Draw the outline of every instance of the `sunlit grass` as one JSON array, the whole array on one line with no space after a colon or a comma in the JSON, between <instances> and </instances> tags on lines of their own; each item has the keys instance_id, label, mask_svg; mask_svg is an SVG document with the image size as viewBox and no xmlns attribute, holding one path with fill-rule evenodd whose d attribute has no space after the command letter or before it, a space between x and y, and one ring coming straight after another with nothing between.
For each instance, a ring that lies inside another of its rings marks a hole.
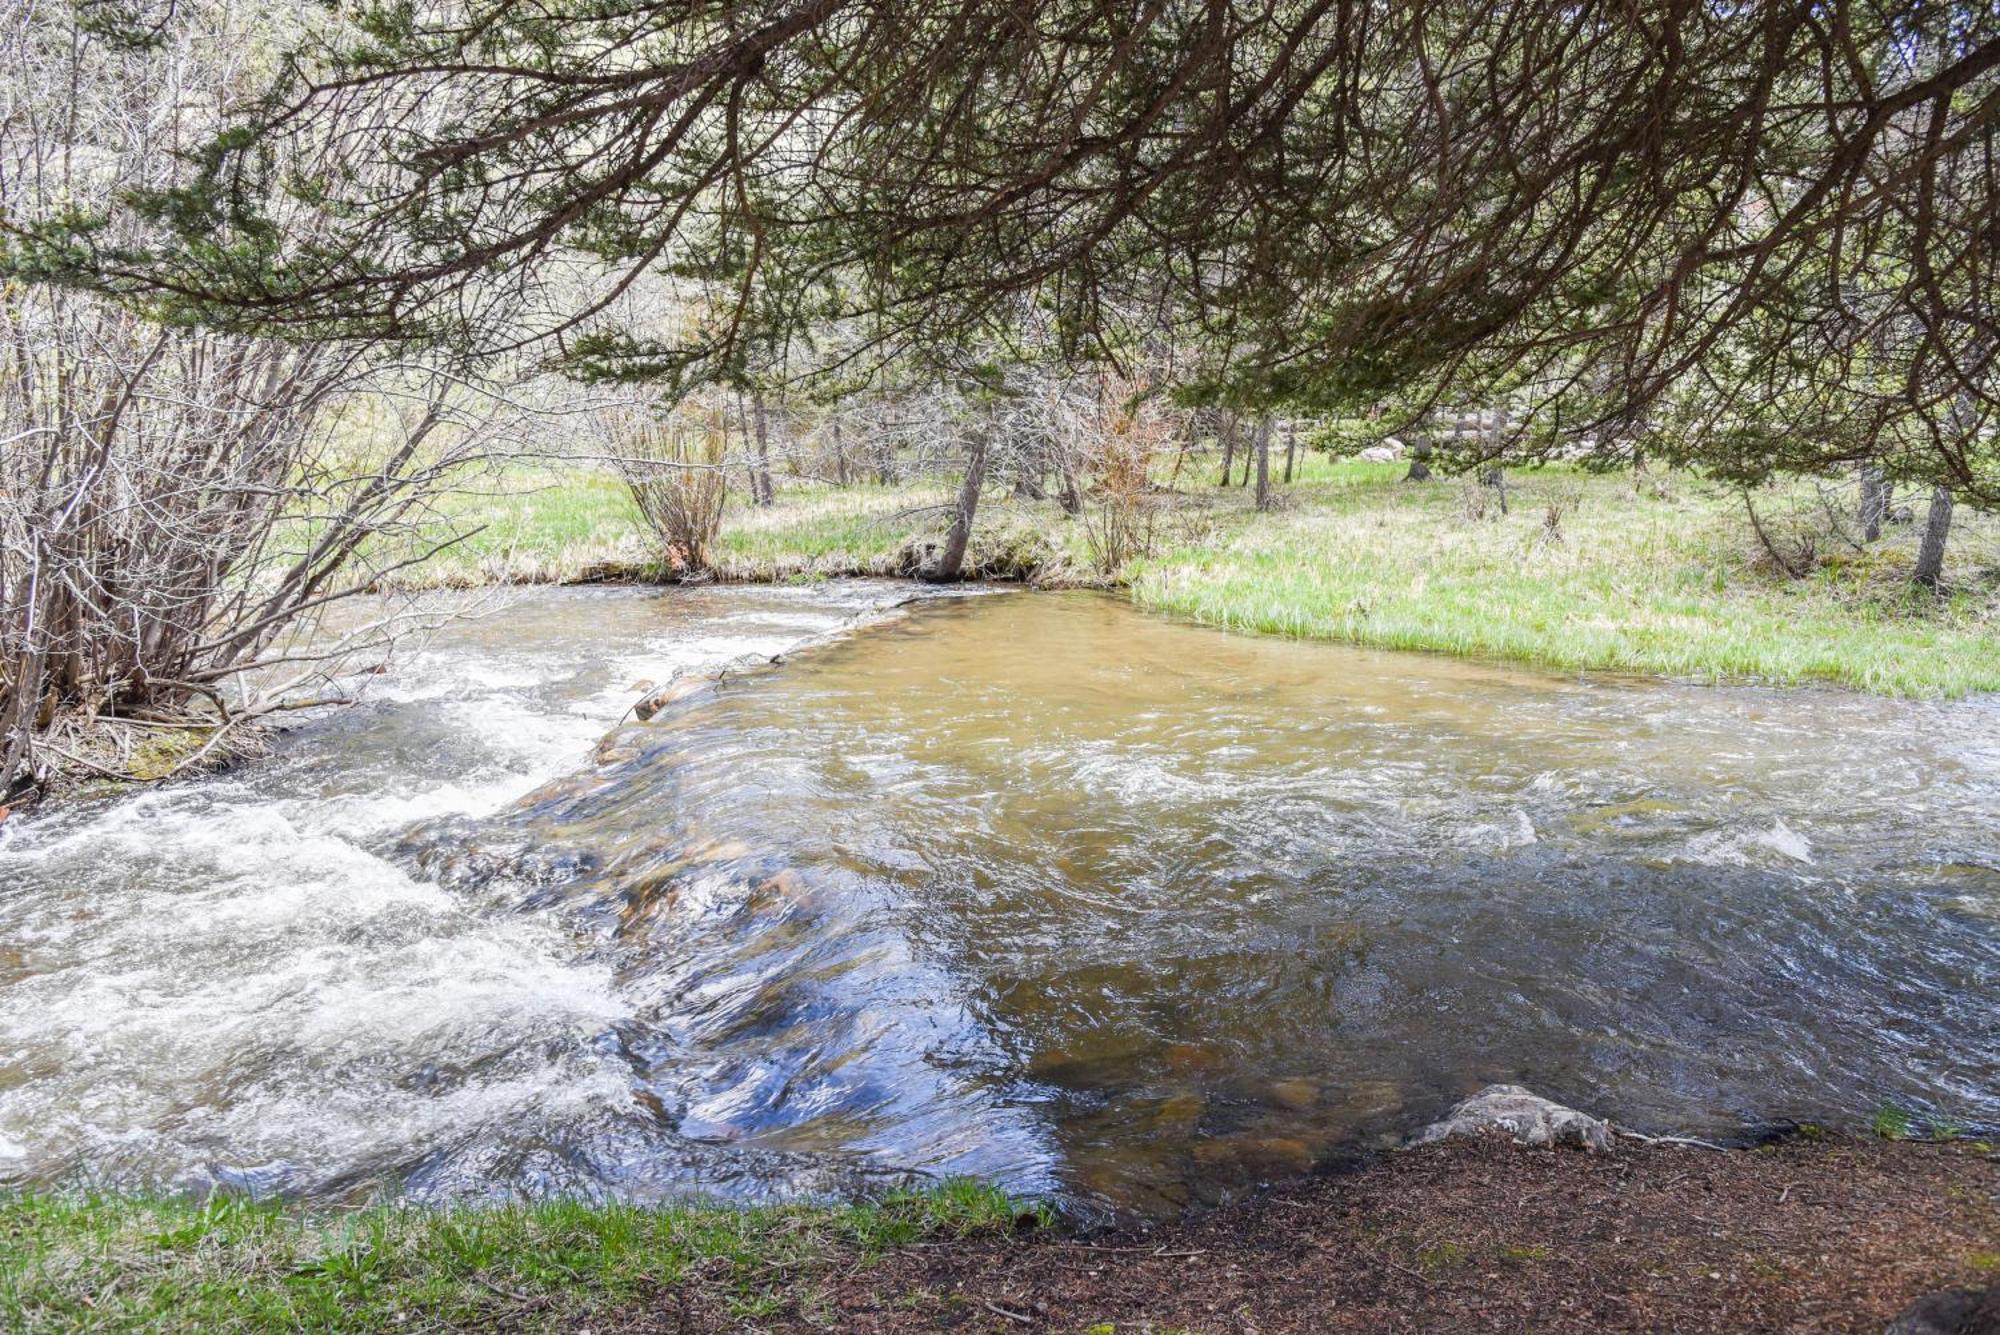
<instances>
[{"instance_id":1,"label":"sunlit grass","mask_svg":"<svg viewBox=\"0 0 2000 1335\"><path fill-rule=\"evenodd\" d=\"M950 492L939 484L897 488L863 485L841 488L818 485L784 485L782 478L775 505L760 508L734 496L726 512L716 554L717 574L724 579L775 580L823 575L895 573L897 554L911 536L941 527Z\"/></svg>"},{"instance_id":2,"label":"sunlit grass","mask_svg":"<svg viewBox=\"0 0 2000 1335\"><path fill-rule=\"evenodd\" d=\"M1024 1209L993 1188L960 1182L853 1205L743 1209L721 1206L642 1207L568 1202L433 1209L381 1206L345 1213L309 1213L225 1198L202 1204L91 1195L0 1195L0 1329L68 1331L363 1330L493 1327L568 1330L591 1312L642 1301L687 1285L738 1316L811 1302L814 1277L834 1261L849 1265L916 1241L1014 1229Z\"/></svg>"},{"instance_id":3,"label":"sunlit grass","mask_svg":"<svg viewBox=\"0 0 2000 1335\"><path fill-rule=\"evenodd\" d=\"M470 531L469 536L421 564L396 572L389 582L400 588L469 587L500 583L571 583L616 570L635 568L651 559L648 536L627 486L613 474L593 467L514 468L495 476L469 480L438 501L439 518L428 530L428 541L437 542L447 531Z\"/></svg>"},{"instance_id":4,"label":"sunlit grass","mask_svg":"<svg viewBox=\"0 0 2000 1335\"><path fill-rule=\"evenodd\" d=\"M614 474L593 468L517 470L464 488L441 501L436 536L452 526L474 530L467 539L385 581L397 588L467 587L507 583L569 583L595 579L652 577L660 555L626 487ZM776 504L761 508L739 493L728 497L711 577L727 581L754 582L902 573L902 553L911 539L936 534L946 523L954 490L938 482L886 487L866 483L844 487L779 476ZM1052 577L1062 577L1080 558L1081 546L1053 503L1025 503L994 496L982 508L973 554L1033 543Z\"/></svg>"},{"instance_id":5,"label":"sunlit grass","mask_svg":"<svg viewBox=\"0 0 2000 1335\"><path fill-rule=\"evenodd\" d=\"M1835 683L1894 694L1947 695L2000 688L2000 624L1994 603L2000 536L1992 519L1962 512L1949 563L1958 591L1945 599L1906 586L1917 525L1898 527L1867 551L1837 556L1807 580L1787 580L1761 565L1737 494L1682 474L1658 480L1658 494L1625 476L1600 477L1559 470L1512 475L1510 514L1472 518L1458 482L1402 483L1402 466L1314 461L1274 515L1251 515L1237 492L1219 501L1214 530L1202 541L1174 548L1128 571L1133 597L1142 606L1233 629L1580 669L1656 673L1685 678ZM1545 527L1546 499L1573 492L1574 505L1552 537ZM1763 499L1775 511L1786 497Z\"/></svg>"},{"instance_id":6,"label":"sunlit grass","mask_svg":"<svg viewBox=\"0 0 2000 1335\"><path fill-rule=\"evenodd\" d=\"M452 527L473 530L469 537L420 565L397 573L392 582L402 588L463 587L500 583L566 583L601 578L646 577L660 556L625 483L602 468L518 469L466 487L441 501L437 535ZM940 525L939 510L949 495L943 487L886 488L869 485L842 488L780 479L777 505L757 508L743 495L730 495L715 552L718 579L769 581L818 576L894 573L896 553L912 534Z\"/></svg>"},{"instance_id":7,"label":"sunlit grass","mask_svg":"<svg viewBox=\"0 0 2000 1335\"><path fill-rule=\"evenodd\" d=\"M1510 473L1510 514L1472 517L1460 481L1402 484L1403 465L1329 461L1309 455L1273 513L1255 514L1248 490L1179 478L1154 557L1121 571L1138 605L1233 629L1528 663L1557 669L1644 672L1687 678L1836 683L1891 694L1950 695L2000 688L2000 522L1961 507L1946 568L1954 590L1943 599L1907 587L1919 522L1894 527L1863 553L1830 544L1814 576L1789 581L1761 561L1736 492L1682 473L1635 480L1559 469ZM413 587L648 577L657 555L623 484L611 473L581 469L513 474L447 502L453 522L480 527L469 541L396 578ZM750 581L899 573L907 542L942 529L951 492L944 484L836 487L780 476L777 505L762 509L732 495L716 548L717 578ZM1052 505L993 494L982 508L977 541L988 550L1027 550L1043 582L1076 583L1089 578L1082 528ZM1770 517L1810 494L1805 484L1759 502ZM1567 492L1573 500L1553 536L1545 526L1546 501Z\"/></svg>"}]
</instances>

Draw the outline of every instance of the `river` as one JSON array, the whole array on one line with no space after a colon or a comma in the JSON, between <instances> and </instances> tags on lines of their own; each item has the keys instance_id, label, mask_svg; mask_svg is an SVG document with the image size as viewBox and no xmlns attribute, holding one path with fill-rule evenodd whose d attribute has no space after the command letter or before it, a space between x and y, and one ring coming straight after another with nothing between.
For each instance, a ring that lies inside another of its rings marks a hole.
<instances>
[{"instance_id":1,"label":"river","mask_svg":"<svg viewBox=\"0 0 2000 1335\"><path fill-rule=\"evenodd\" d=\"M2000 705L1902 702L1842 692L1569 677L1434 658L1228 635L1145 615L1106 595L971 592L904 605L909 586L865 581L796 588L530 591L502 613L448 627L348 706L286 732L269 757L227 773L0 825L0 1184L98 1183L350 1201L388 1189L429 1201L556 1193L639 1200L843 1195L915 1174L976 1174L1086 1208L1168 1211L1318 1165L1409 1128L1486 1081L1511 1080L1642 1129L1730 1135L1784 1118L1861 1126L1886 1105L1973 1126L2000 1120ZM850 626L853 632L614 728L648 684Z\"/></svg>"}]
</instances>

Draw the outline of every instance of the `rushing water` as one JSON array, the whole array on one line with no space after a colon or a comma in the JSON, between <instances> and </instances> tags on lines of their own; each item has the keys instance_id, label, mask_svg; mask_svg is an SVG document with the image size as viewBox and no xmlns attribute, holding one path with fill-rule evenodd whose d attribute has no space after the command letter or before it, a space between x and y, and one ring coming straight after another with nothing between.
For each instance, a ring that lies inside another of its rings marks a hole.
<instances>
[{"instance_id":1,"label":"rushing water","mask_svg":"<svg viewBox=\"0 0 2000 1335\"><path fill-rule=\"evenodd\" d=\"M1371 1134L1406 1128L1484 1081L1510 1079L1644 1128L1726 1133L1781 1117L1855 1124L1889 1101L1975 1123L2000 1123L2000 707L1894 702L1851 694L1569 679L1421 657L1230 636L1162 621L1103 596L1010 594L939 600L603 735L649 679L785 644L907 595L892 585L801 590L549 593L438 639L366 704L313 724L243 773L0 828L0 1180L110 1179L338 1196L394 1184L426 1198L555 1190L636 1197L845 1191L901 1169L987 1174L1018 1190L1159 1209L1309 1166Z\"/></svg>"}]
</instances>

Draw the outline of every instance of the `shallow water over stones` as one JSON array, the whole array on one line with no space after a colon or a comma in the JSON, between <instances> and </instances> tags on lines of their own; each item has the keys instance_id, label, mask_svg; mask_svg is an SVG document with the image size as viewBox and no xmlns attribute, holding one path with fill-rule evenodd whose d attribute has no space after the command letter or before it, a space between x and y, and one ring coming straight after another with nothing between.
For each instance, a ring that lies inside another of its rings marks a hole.
<instances>
[{"instance_id":1,"label":"shallow water over stones","mask_svg":"<svg viewBox=\"0 0 2000 1335\"><path fill-rule=\"evenodd\" d=\"M734 675L594 744L649 679L785 644L908 593L872 583L807 590L537 594L503 617L446 633L373 704L317 723L244 774L36 820L0 846L0 1180L85 1175L339 1195L395 1183L427 1198L554 1190L642 1197L846 1191L902 1169L988 1174L1021 1191L1160 1210L1316 1164L1373 1134L1410 1129L1484 1083L1513 1082L1642 1129L1724 1133L1781 1117L1861 1124L1884 1102L1982 1124L2000 1118L2000 707L1897 702L1833 692L1579 680L1415 656L1230 636L1159 620L1100 595L1006 594L938 601L762 672Z\"/></svg>"}]
</instances>

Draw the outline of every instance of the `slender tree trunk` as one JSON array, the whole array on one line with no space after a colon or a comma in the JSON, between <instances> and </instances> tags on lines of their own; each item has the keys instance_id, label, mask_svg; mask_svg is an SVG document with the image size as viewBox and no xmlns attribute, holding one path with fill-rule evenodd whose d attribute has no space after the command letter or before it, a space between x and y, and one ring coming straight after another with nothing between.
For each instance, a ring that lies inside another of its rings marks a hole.
<instances>
[{"instance_id":1,"label":"slender tree trunk","mask_svg":"<svg viewBox=\"0 0 2000 1335\"><path fill-rule=\"evenodd\" d=\"M1935 590L1941 581L1944 559L1953 515L1953 497L1949 488L1941 485L1933 489L1926 524L1912 577L1914 584Z\"/></svg>"},{"instance_id":2,"label":"slender tree trunk","mask_svg":"<svg viewBox=\"0 0 2000 1335\"><path fill-rule=\"evenodd\" d=\"M1196 443L1198 436L1198 417L1191 413L1186 428L1181 434L1173 468L1171 471L1168 486L1170 490L1175 487L1182 472L1188 451Z\"/></svg>"},{"instance_id":3,"label":"slender tree trunk","mask_svg":"<svg viewBox=\"0 0 2000 1335\"><path fill-rule=\"evenodd\" d=\"M1083 509L1083 503L1073 464L1066 451L1059 456L1057 464L1060 484L1058 495L1059 503L1065 514L1072 518L1079 516Z\"/></svg>"},{"instance_id":4,"label":"slender tree trunk","mask_svg":"<svg viewBox=\"0 0 2000 1335\"><path fill-rule=\"evenodd\" d=\"M1017 463L1015 472L1014 493L1017 498L1038 501L1046 499L1046 491L1042 481L1045 465L1043 452L1037 448L1022 451Z\"/></svg>"},{"instance_id":5,"label":"slender tree trunk","mask_svg":"<svg viewBox=\"0 0 2000 1335\"><path fill-rule=\"evenodd\" d=\"M1255 440L1256 486L1255 507L1259 512L1269 510L1271 503L1270 472L1269 463L1272 422L1270 416L1266 415L1259 420Z\"/></svg>"},{"instance_id":6,"label":"slender tree trunk","mask_svg":"<svg viewBox=\"0 0 2000 1335\"><path fill-rule=\"evenodd\" d=\"M1221 418L1218 430L1222 452L1221 470L1218 485L1225 488L1230 484L1235 449L1237 425L1234 413L1225 411Z\"/></svg>"},{"instance_id":7,"label":"slender tree trunk","mask_svg":"<svg viewBox=\"0 0 2000 1335\"><path fill-rule=\"evenodd\" d=\"M1868 462L1861 465L1859 478L1860 488L1858 519L1864 542L1873 542L1879 539L1888 508L1887 491L1880 463Z\"/></svg>"},{"instance_id":8,"label":"slender tree trunk","mask_svg":"<svg viewBox=\"0 0 2000 1335\"><path fill-rule=\"evenodd\" d=\"M936 565L921 575L925 581L935 583L955 582L963 578L963 568L987 466L988 453L985 433L982 428L973 435L955 512Z\"/></svg>"},{"instance_id":9,"label":"slender tree trunk","mask_svg":"<svg viewBox=\"0 0 2000 1335\"><path fill-rule=\"evenodd\" d=\"M1247 486L1251 477L1254 458L1256 452L1254 448L1246 446L1244 452L1242 473L1238 481L1238 487Z\"/></svg>"},{"instance_id":10,"label":"slender tree trunk","mask_svg":"<svg viewBox=\"0 0 2000 1335\"><path fill-rule=\"evenodd\" d=\"M767 507L773 504L774 498L769 462L767 413L761 391L753 396L753 403L756 449L756 466L752 472L753 497L758 505Z\"/></svg>"},{"instance_id":11,"label":"slender tree trunk","mask_svg":"<svg viewBox=\"0 0 2000 1335\"><path fill-rule=\"evenodd\" d=\"M1287 426L1285 459L1283 477L1283 482L1288 486L1293 483L1297 440L1296 421L1288 421Z\"/></svg>"},{"instance_id":12,"label":"slender tree trunk","mask_svg":"<svg viewBox=\"0 0 2000 1335\"><path fill-rule=\"evenodd\" d=\"M1431 480L1433 475L1428 466L1428 461L1432 453L1432 448L1428 438L1412 437L1409 448L1410 464L1403 481L1410 482L1423 482Z\"/></svg>"},{"instance_id":13,"label":"slender tree trunk","mask_svg":"<svg viewBox=\"0 0 2000 1335\"><path fill-rule=\"evenodd\" d=\"M849 484L849 475L840 422L836 419L832 424L835 458L836 480L837 485L844 487Z\"/></svg>"},{"instance_id":14,"label":"slender tree trunk","mask_svg":"<svg viewBox=\"0 0 2000 1335\"><path fill-rule=\"evenodd\" d=\"M0 801L6 800L17 787L25 787L34 777L27 772L30 745L35 726L34 710L40 704L40 689L44 668L44 654L30 650L15 666L17 674L12 687L5 732L0 732L0 742L4 742L7 751L0 758Z\"/></svg>"}]
</instances>

